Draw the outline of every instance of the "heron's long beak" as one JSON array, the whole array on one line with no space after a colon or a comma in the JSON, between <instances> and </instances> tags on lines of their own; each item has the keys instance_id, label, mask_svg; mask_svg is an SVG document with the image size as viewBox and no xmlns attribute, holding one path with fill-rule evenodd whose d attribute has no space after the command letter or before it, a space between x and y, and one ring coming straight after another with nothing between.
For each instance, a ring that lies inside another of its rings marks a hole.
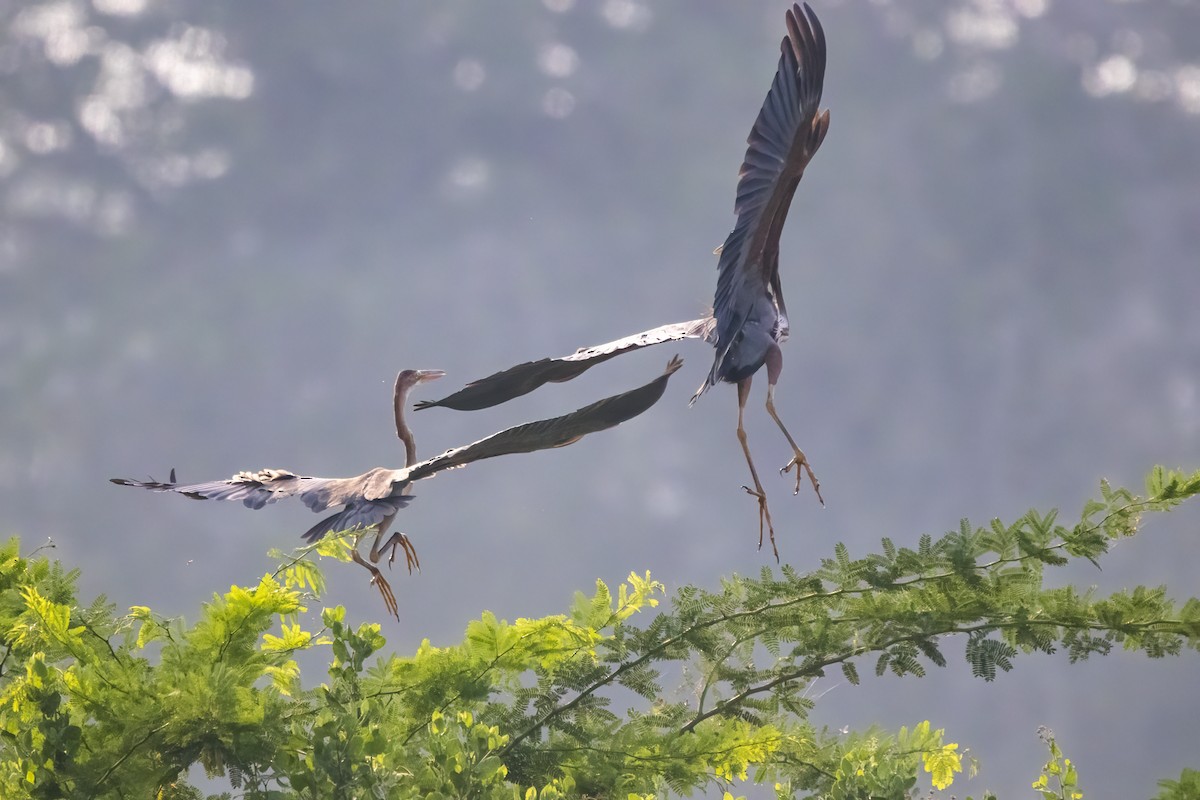
<instances>
[{"instance_id":1,"label":"heron's long beak","mask_svg":"<svg viewBox=\"0 0 1200 800\"><path fill-rule=\"evenodd\" d=\"M416 370L417 374L417 382L422 383L438 379L445 376L446 372L442 370Z\"/></svg>"}]
</instances>

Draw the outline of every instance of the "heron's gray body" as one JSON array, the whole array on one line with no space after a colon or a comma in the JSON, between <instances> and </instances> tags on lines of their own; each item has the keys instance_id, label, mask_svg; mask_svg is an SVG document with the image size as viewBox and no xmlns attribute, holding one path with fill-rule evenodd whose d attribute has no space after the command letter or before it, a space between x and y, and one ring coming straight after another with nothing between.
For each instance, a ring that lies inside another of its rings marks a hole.
<instances>
[{"instance_id":1,"label":"heron's gray body","mask_svg":"<svg viewBox=\"0 0 1200 800\"><path fill-rule=\"evenodd\" d=\"M755 374L763 365L771 348L776 347L786 339L788 334L787 319L780 312L772 296L763 294L754 299L746 318L738 330L728 348L715 359L709 378L702 389L721 381L735 384Z\"/></svg>"}]
</instances>

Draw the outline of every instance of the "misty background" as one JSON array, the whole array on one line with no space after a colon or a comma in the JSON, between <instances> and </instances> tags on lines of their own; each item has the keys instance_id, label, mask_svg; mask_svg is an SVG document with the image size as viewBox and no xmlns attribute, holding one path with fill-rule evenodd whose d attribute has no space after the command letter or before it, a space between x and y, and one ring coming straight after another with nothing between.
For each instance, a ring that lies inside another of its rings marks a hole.
<instances>
[{"instance_id":1,"label":"misty background","mask_svg":"<svg viewBox=\"0 0 1200 800\"><path fill-rule=\"evenodd\" d=\"M450 375L414 395L431 400L500 368L703 314L715 287L715 248L730 230L737 166L777 63L785 3L609 0L301 4L139 0L0 2L0 528L82 571L81 592L192 619L212 594L274 570L267 548L292 548L315 519L297 502L257 511L114 488L109 476L210 480L267 466L332 477L403 463L390 412L392 378L400 368L444 368ZM798 189L780 249L792 329L776 400L821 480L828 508L774 473L791 452L763 409L764 377L746 409L750 443L769 494L782 558L804 572L846 540L855 556L876 549L881 535L913 547L920 535L1057 505L1069 523L1102 477L1137 488L1153 463L1200 467L1200 4L1183 0L1064 2L1050 0L824 1L814 5L829 39L825 95L832 129ZM688 409L713 352L694 340L650 349L486 412L424 411L411 418L424 457L520 422L559 414L652 379L675 351L687 361L658 405L636 420L562 450L485 462L423 482L398 522L420 549L422 574L391 573L402 621L389 620L363 569L325 560L329 603L347 605L352 620L382 620L391 650L452 643L484 608L508 619L562 612L574 591L648 569L671 589L774 565L757 547L757 518L736 436L736 392L720 386ZM1194 653L1157 662L1121 654L1070 667L1064 655L1029 657L991 684L972 679L962 659L922 680L826 678L814 719L832 727L932 723L983 760L981 776L954 792L1024 797L1046 756L1035 728L1048 725L1097 797L1143 797L1197 759L1200 666ZM1167 582L1178 599L1197 594L1197 510L1185 509L1117 547L1103 570L1068 570L1051 578L1113 589Z\"/></svg>"}]
</instances>

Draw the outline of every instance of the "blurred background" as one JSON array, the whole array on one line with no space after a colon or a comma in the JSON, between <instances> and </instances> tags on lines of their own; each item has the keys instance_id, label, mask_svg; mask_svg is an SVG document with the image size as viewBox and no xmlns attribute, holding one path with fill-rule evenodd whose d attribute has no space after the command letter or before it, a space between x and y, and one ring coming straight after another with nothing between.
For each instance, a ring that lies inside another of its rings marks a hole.
<instances>
[{"instance_id":1,"label":"blurred background","mask_svg":"<svg viewBox=\"0 0 1200 800\"><path fill-rule=\"evenodd\" d=\"M403 462L390 415L391 380L401 367L445 368L449 376L418 394L431 399L506 366L703 314L713 295L717 246L733 224L733 192L747 134L776 69L784 3L543 0L497 6L459 2L301 4L133 0L0 1L0 535L22 535L27 551L52 537L57 559L82 570L82 591L192 619L214 590L256 581L314 520L298 502L258 512L115 488L109 476L211 479L270 465L332 477ZM820 476L828 508L773 473L791 455L754 392L747 417L752 449L766 478L783 559L807 571L842 540L863 555L884 535L911 546L921 534L1058 505L1070 521L1102 477L1136 486L1153 463L1200 467L1200 4L1186 0L1059 2L1052 0L825 0L815 6L828 36L830 133L799 188L781 244L791 327L778 406ZM412 420L425 456L519 422L560 413L651 379L677 350L687 361L660 404L639 419L560 451L486 462L424 482L399 522L420 548L423 574L392 573L403 620L389 621L363 569L326 562L330 603L345 603L353 619L382 619L391 649L452 643L484 608L508 618L561 612L575 590L647 569L671 588L773 565L756 547L756 515L735 433L736 392L721 386L688 409L713 355L696 341L643 351L487 412L423 411ZM1158 661L1119 655L1071 667L1063 656L1029 658L987 685L958 661L920 681L868 678L860 689L829 677L815 718L828 726L910 725L927 718L983 759L981 776L955 793L1024 795L1046 756L1035 728L1050 726L1091 792L1143 798L1197 759L1196 655ZM1186 509L1115 549L1104 570L1069 571L1054 579L1111 589L1167 582L1179 597L1197 594L1197 512Z\"/></svg>"}]
</instances>

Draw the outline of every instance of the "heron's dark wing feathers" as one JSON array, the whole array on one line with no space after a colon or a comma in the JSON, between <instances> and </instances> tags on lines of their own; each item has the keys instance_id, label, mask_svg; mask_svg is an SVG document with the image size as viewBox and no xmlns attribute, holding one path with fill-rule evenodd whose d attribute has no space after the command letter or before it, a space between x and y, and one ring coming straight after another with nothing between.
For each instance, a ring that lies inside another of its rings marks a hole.
<instances>
[{"instance_id":1,"label":"heron's dark wing feathers","mask_svg":"<svg viewBox=\"0 0 1200 800\"><path fill-rule=\"evenodd\" d=\"M652 381L638 388L600 400L563 416L529 423L510 428L465 446L452 449L404 470L409 480L420 480L445 470L460 467L473 462L502 455L531 452L568 445L588 434L611 428L646 411L660 399L672 374L684 363L677 355L670 361L662 374Z\"/></svg>"},{"instance_id":2,"label":"heron's dark wing feathers","mask_svg":"<svg viewBox=\"0 0 1200 800\"><path fill-rule=\"evenodd\" d=\"M414 409L419 410L435 407L443 407L464 411L484 409L528 393L548 382L559 382L569 380L589 368L592 364L568 364L559 359L544 358L539 360L522 363L469 383L462 389L439 400L415 402Z\"/></svg>"},{"instance_id":3,"label":"heron's dark wing feathers","mask_svg":"<svg viewBox=\"0 0 1200 800\"><path fill-rule=\"evenodd\" d=\"M522 363L470 383L462 389L440 400L419 402L414 406L417 410L438 406L459 410L477 410L494 406L533 391L548 382L562 382L575 378L593 366L623 353L667 342L690 338L709 338L712 328L712 317L665 325L593 347L581 348L571 355Z\"/></svg>"},{"instance_id":4,"label":"heron's dark wing feathers","mask_svg":"<svg viewBox=\"0 0 1200 800\"><path fill-rule=\"evenodd\" d=\"M314 542L332 532L359 529L366 529L381 523L400 509L406 507L413 500L413 495L398 495L385 499L350 503L342 510L316 524L301 536L305 541Z\"/></svg>"},{"instance_id":5,"label":"heron's dark wing feathers","mask_svg":"<svg viewBox=\"0 0 1200 800\"><path fill-rule=\"evenodd\" d=\"M720 252L714 307L717 329L718 361L743 323L754 300L767 290L778 293L778 241L793 195L805 168L821 143L828 128L828 112L819 114L826 58L824 31L808 4L794 6L786 15L788 33L781 43L781 55L774 81L747 139L748 146L739 177L735 205L736 223Z\"/></svg>"}]
</instances>

